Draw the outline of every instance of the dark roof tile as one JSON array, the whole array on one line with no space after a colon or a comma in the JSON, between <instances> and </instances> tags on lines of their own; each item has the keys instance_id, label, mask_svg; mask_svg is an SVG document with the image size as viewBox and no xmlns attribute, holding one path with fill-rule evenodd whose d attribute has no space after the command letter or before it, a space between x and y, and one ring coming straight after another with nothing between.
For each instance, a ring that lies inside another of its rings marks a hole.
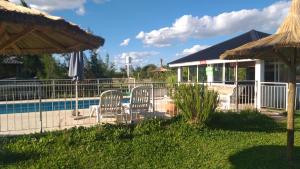
<instances>
[{"instance_id":1,"label":"dark roof tile","mask_svg":"<svg viewBox=\"0 0 300 169\"><path fill-rule=\"evenodd\" d=\"M248 32L228 40L215 45L208 48L195 53L179 59L169 63L170 64L174 64L190 62L196 61L209 60L219 59L220 55L226 51L229 50L233 49L253 41L255 41L265 37L270 36L270 34L265 33L254 30L252 30Z\"/></svg>"}]
</instances>

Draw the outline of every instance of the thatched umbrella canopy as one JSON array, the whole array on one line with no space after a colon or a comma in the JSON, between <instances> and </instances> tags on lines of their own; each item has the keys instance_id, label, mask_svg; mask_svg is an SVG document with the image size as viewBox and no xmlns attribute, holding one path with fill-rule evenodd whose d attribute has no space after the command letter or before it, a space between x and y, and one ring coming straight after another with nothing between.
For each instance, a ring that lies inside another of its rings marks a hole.
<instances>
[{"instance_id":1,"label":"thatched umbrella canopy","mask_svg":"<svg viewBox=\"0 0 300 169\"><path fill-rule=\"evenodd\" d=\"M289 74L288 105L288 113L287 124L288 136L287 140L288 148L288 159L291 160L293 155L294 137L294 122L295 104L296 82L296 67L300 60L300 0L292 0L292 4L289 13L287 17L279 28L275 34L257 41L247 44L235 49L227 51L222 55L221 54L221 59L237 59L244 58L261 59L276 58L280 60L288 66L289 70Z\"/></svg>"},{"instance_id":2,"label":"thatched umbrella canopy","mask_svg":"<svg viewBox=\"0 0 300 169\"><path fill-rule=\"evenodd\" d=\"M52 16L38 10L28 8L11 3L6 0L0 0L0 56L11 55L30 55L41 54L64 53L68 53L72 52L79 57L79 53L82 57L82 51L89 49L94 49L104 45L104 39L93 35L82 29L76 25L66 21L60 17ZM78 115L78 80L76 80L76 115Z\"/></svg>"},{"instance_id":3,"label":"thatched umbrella canopy","mask_svg":"<svg viewBox=\"0 0 300 169\"><path fill-rule=\"evenodd\" d=\"M153 72L159 72L157 73L164 72L169 72L170 70L163 67L163 59L160 59L160 64L162 65L158 68L152 71Z\"/></svg>"},{"instance_id":4,"label":"thatched umbrella canopy","mask_svg":"<svg viewBox=\"0 0 300 169\"><path fill-rule=\"evenodd\" d=\"M167 72L171 71L163 67L160 67L158 68L157 69L152 71L153 72Z\"/></svg>"},{"instance_id":5,"label":"thatched umbrella canopy","mask_svg":"<svg viewBox=\"0 0 300 169\"><path fill-rule=\"evenodd\" d=\"M93 35L82 29L77 25L70 23L59 17L49 15L38 10L28 8L11 3L5 0L0 0L0 55L20 55L29 54L62 53L67 53L77 51L82 51L88 49L93 49L103 45L104 43L104 39Z\"/></svg>"}]
</instances>

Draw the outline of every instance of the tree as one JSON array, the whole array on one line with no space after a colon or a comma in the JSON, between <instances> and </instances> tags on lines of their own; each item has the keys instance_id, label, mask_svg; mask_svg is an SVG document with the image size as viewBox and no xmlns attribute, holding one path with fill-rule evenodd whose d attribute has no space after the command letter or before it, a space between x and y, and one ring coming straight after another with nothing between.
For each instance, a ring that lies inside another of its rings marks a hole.
<instances>
[{"instance_id":1,"label":"tree","mask_svg":"<svg viewBox=\"0 0 300 169\"><path fill-rule=\"evenodd\" d=\"M107 68L109 67L110 63L110 57L108 53L107 53L105 57L105 64Z\"/></svg>"},{"instance_id":2,"label":"tree","mask_svg":"<svg viewBox=\"0 0 300 169\"><path fill-rule=\"evenodd\" d=\"M21 62L23 62L22 71L21 69L20 77L23 78L33 78L37 76L37 74L41 74L43 70L43 64L40 59L40 56L33 56L27 55L29 56L24 56L20 58Z\"/></svg>"},{"instance_id":3,"label":"tree","mask_svg":"<svg viewBox=\"0 0 300 169\"><path fill-rule=\"evenodd\" d=\"M114 63L110 63L110 57L108 53L107 53L105 57L105 61L104 65L105 71L105 77L113 77L115 75L116 69Z\"/></svg>"},{"instance_id":4,"label":"tree","mask_svg":"<svg viewBox=\"0 0 300 169\"><path fill-rule=\"evenodd\" d=\"M87 62L86 71L86 77L89 78L103 78L107 76L105 76L105 72L106 70L105 65L101 59L98 53L97 54L97 50L93 49L95 50L90 50L90 60L87 59L86 64Z\"/></svg>"},{"instance_id":5,"label":"tree","mask_svg":"<svg viewBox=\"0 0 300 169\"><path fill-rule=\"evenodd\" d=\"M108 72L107 77L114 77L116 74L116 68L114 63L110 63L110 65L107 71Z\"/></svg>"},{"instance_id":6,"label":"tree","mask_svg":"<svg viewBox=\"0 0 300 169\"><path fill-rule=\"evenodd\" d=\"M139 66L135 68L133 72L133 77L138 80L141 80L141 74L142 68Z\"/></svg>"},{"instance_id":7,"label":"tree","mask_svg":"<svg viewBox=\"0 0 300 169\"><path fill-rule=\"evenodd\" d=\"M154 74L154 70L158 69L157 68L157 66L153 64L149 64L142 67L136 67L133 71L133 76L137 79L139 80L144 79L155 79L156 77L155 72Z\"/></svg>"},{"instance_id":8,"label":"tree","mask_svg":"<svg viewBox=\"0 0 300 169\"><path fill-rule=\"evenodd\" d=\"M127 70L124 66L123 68L120 68L120 71L121 77L125 78L126 76L127 78Z\"/></svg>"},{"instance_id":9,"label":"tree","mask_svg":"<svg viewBox=\"0 0 300 169\"><path fill-rule=\"evenodd\" d=\"M157 70L157 66L153 64L149 64L145 66L144 66L141 71L141 78L153 78L153 72L156 68Z\"/></svg>"},{"instance_id":10,"label":"tree","mask_svg":"<svg viewBox=\"0 0 300 169\"><path fill-rule=\"evenodd\" d=\"M50 55L43 55L40 60L43 66L43 69L37 73L39 79L58 79L64 77L65 77L63 71L62 66L58 64L56 60Z\"/></svg>"}]
</instances>

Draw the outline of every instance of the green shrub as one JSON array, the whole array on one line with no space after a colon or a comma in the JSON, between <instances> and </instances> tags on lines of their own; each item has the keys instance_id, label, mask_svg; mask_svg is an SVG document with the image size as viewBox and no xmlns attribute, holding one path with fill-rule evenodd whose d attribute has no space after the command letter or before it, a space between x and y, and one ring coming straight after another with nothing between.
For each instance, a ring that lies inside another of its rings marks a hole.
<instances>
[{"instance_id":1,"label":"green shrub","mask_svg":"<svg viewBox=\"0 0 300 169\"><path fill-rule=\"evenodd\" d=\"M205 125L210 119L211 118L211 114L214 113L216 108L217 108L218 102L218 93L212 90L208 90L207 88L202 85L181 85L176 88L176 90L174 98L176 106L180 109L183 116L186 120L194 124L197 124L201 126Z\"/></svg>"},{"instance_id":2,"label":"green shrub","mask_svg":"<svg viewBox=\"0 0 300 169\"><path fill-rule=\"evenodd\" d=\"M259 112L251 110L242 110L242 111L238 113L234 112L222 112L214 113L211 120L208 125L209 128L214 129L230 130L237 131L255 131L259 132L260 131L264 132L285 131L285 124Z\"/></svg>"},{"instance_id":3,"label":"green shrub","mask_svg":"<svg viewBox=\"0 0 300 169\"><path fill-rule=\"evenodd\" d=\"M107 124L103 126L98 126L98 130L96 136L97 140L108 140L112 141L113 140L115 141L125 139L131 139L132 137L131 131L132 126L122 125L117 125Z\"/></svg>"},{"instance_id":4,"label":"green shrub","mask_svg":"<svg viewBox=\"0 0 300 169\"><path fill-rule=\"evenodd\" d=\"M134 134L137 135L142 135L146 134L146 135L159 130L162 128L162 120L160 119L149 119L151 120L147 120L140 122L142 123L138 123L134 130Z\"/></svg>"},{"instance_id":5,"label":"green shrub","mask_svg":"<svg viewBox=\"0 0 300 169\"><path fill-rule=\"evenodd\" d=\"M129 128L121 127L120 127L116 129L115 130L113 133L113 138L120 140L123 139L131 139L132 137L131 132Z\"/></svg>"}]
</instances>

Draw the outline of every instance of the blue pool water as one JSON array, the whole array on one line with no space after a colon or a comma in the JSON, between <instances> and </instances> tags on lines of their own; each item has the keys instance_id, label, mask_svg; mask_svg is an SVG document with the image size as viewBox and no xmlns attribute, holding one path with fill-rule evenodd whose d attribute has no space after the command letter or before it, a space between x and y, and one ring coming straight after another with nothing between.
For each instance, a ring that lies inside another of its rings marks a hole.
<instances>
[{"instance_id":1,"label":"blue pool water","mask_svg":"<svg viewBox=\"0 0 300 169\"><path fill-rule=\"evenodd\" d=\"M39 112L39 103L37 102L35 103L26 103L6 104L0 104L0 114L5 114L20 113L35 112ZM70 110L74 110L75 108L75 101L56 101L52 102L42 102L41 105L41 109L43 112L48 111ZM78 108L81 109L87 109L92 105L98 105L99 103L99 99L94 99L96 100L79 100L78 103ZM122 100L123 103L128 103L129 101L129 99L127 98Z\"/></svg>"}]
</instances>

